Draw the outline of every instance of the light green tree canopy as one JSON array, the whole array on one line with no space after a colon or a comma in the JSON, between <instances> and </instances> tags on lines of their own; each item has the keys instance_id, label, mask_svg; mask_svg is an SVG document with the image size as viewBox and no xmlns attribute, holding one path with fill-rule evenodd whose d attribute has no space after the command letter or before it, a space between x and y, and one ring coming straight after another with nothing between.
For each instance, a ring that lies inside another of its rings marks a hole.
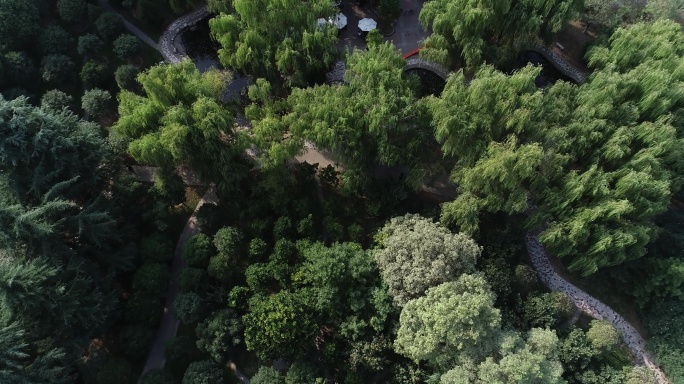
<instances>
[{"instance_id":1,"label":"light green tree canopy","mask_svg":"<svg viewBox=\"0 0 684 384\"><path fill-rule=\"evenodd\" d=\"M420 297L430 288L445 282L456 280L462 273L474 273L476 260L480 256L481 249L473 240L462 234L455 234L429 219L423 218L417 215L408 214L402 217L393 218L375 235L380 247L372 252L380 270L381 275L396 303L401 306L410 300Z\"/></svg>"},{"instance_id":2,"label":"light green tree canopy","mask_svg":"<svg viewBox=\"0 0 684 384\"><path fill-rule=\"evenodd\" d=\"M282 74L290 84L299 85L306 84L307 77L319 71L326 70L338 53L335 46L337 30L333 28L318 29L316 20L321 17L330 17L335 13L332 2L325 0L316 0L305 2L294 0L277 1L273 0L234 0L232 4L236 14L221 14L210 21L212 34L222 47L219 51L220 60L226 67L242 70L256 77L262 77L272 80Z\"/></svg>"},{"instance_id":3,"label":"light green tree canopy","mask_svg":"<svg viewBox=\"0 0 684 384\"><path fill-rule=\"evenodd\" d=\"M410 301L403 307L400 318L400 324L394 344L396 351L416 361L425 361L435 368L444 371L449 369L463 360L472 359L479 362L491 354L499 341L501 316L499 310L493 307L494 296L483 277L476 275L463 274L456 282L448 282L429 289L425 296Z\"/></svg>"},{"instance_id":4,"label":"light green tree canopy","mask_svg":"<svg viewBox=\"0 0 684 384\"><path fill-rule=\"evenodd\" d=\"M229 78L225 73L213 70L201 75L190 60L174 65L158 65L139 75L138 79L145 92L145 96L140 96L128 91L122 91L119 97L119 119L113 127L117 132L130 140L129 151L134 158L143 163L163 167L174 167L183 163L187 164L206 182L216 182L220 189L232 188L245 172L240 158L246 146L246 138L233 129L233 112L221 104L221 94Z\"/></svg>"},{"instance_id":5,"label":"light green tree canopy","mask_svg":"<svg viewBox=\"0 0 684 384\"><path fill-rule=\"evenodd\" d=\"M461 57L468 66L477 65L484 61L495 62L509 59L523 47L536 42L554 32L559 32L566 22L576 16L582 5L582 0L438 0L425 3L419 16L420 23L426 28L431 27L434 33L427 38L423 44L425 48L420 54L430 59L447 65L455 62L455 58Z\"/></svg>"}]
</instances>

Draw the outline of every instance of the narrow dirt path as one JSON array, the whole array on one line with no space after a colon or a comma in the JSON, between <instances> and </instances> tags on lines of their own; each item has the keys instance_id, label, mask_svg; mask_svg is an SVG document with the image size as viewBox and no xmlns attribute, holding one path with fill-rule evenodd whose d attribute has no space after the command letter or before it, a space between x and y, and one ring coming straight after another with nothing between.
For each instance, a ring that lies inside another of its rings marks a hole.
<instances>
[{"instance_id":1,"label":"narrow dirt path","mask_svg":"<svg viewBox=\"0 0 684 384\"><path fill-rule=\"evenodd\" d=\"M635 356L639 365L643 364L652 369L659 384L669 384L670 382L664 373L645 349L645 340L631 324L611 308L562 278L553 268L538 237L528 232L525 239L528 252L533 265L543 283L552 290L565 293L578 308L593 318L610 321L613 325L622 335L625 342Z\"/></svg>"},{"instance_id":2,"label":"narrow dirt path","mask_svg":"<svg viewBox=\"0 0 684 384\"><path fill-rule=\"evenodd\" d=\"M173 313L173 304L179 292L178 277L182 269L186 266L182 256L184 246L187 240L200 231L197 221L197 215L199 210L204 204L209 203L218 204L218 198L216 195L215 188L210 187L198 203L183 230L176 245L171 270L171 276L166 298L163 317L157 332L155 340L151 348L144 368L142 373L144 374L151 370L163 368L166 361L164 350L166 342L174 337L177 333L180 322Z\"/></svg>"}]
</instances>

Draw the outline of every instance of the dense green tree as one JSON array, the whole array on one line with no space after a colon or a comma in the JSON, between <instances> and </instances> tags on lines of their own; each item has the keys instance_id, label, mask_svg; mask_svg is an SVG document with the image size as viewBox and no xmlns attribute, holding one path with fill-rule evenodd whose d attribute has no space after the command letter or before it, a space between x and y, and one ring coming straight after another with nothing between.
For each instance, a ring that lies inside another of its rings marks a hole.
<instances>
[{"instance_id":1,"label":"dense green tree","mask_svg":"<svg viewBox=\"0 0 684 384\"><path fill-rule=\"evenodd\" d=\"M571 317L575 309L573 304L564 293L558 292L553 292L549 293L544 293L537 295L530 295L525 301L522 309L524 319L529 326L534 327L556 328L564 321Z\"/></svg>"},{"instance_id":2,"label":"dense green tree","mask_svg":"<svg viewBox=\"0 0 684 384\"><path fill-rule=\"evenodd\" d=\"M137 270L133 277L132 288L137 291L143 291L151 296L162 296L165 294L169 277L168 269L166 265L154 262L146 262Z\"/></svg>"},{"instance_id":3,"label":"dense green tree","mask_svg":"<svg viewBox=\"0 0 684 384\"><path fill-rule=\"evenodd\" d=\"M114 41L113 46L113 50L121 60L124 60L132 58L141 53L144 47L142 41L135 36L128 34L122 34Z\"/></svg>"},{"instance_id":4,"label":"dense green tree","mask_svg":"<svg viewBox=\"0 0 684 384\"><path fill-rule=\"evenodd\" d=\"M225 67L241 70L255 77L261 77L273 80L282 75L288 83L295 85L304 85L311 75L326 70L338 54L335 45L337 40L335 28L317 29L316 20L321 17L332 17L335 12L333 4L327 0L315 0L304 3L293 0L280 1L268 0L235 0L231 2L236 14L221 14L210 21L212 36L223 46L219 51L219 58Z\"/></svg>"},{"instance_id":5,"label":"dense green tree","mask_svg":"<svg viewBox=\"0 0 684 384\"><path fill-rule=\"evenodd\" d=\"M279 371L272 367L262 365L254 376L252 377L251 382L255 384L285 384L285 378L281 375Z\"/></svg>"},{"instance_id":6,"label":"dense green tree","mask_svg":"<svg viewBox=\"0 0 684 384\"><path fill-rule=\"evenodd\" d=\"M62 54L51 54L44 57L41 61L40 74L41 72L42 79L48 82L56 84L63 84L69 81L73 76L75 65L71 58Z\"/></svg>"},{"instance_id":7,"label":"dense green tree","mask_svg":"<svg viewBox=\"0 0 684 384\"><path fill-rule=\"evenodd\" d=\"M143 260L161 263L165 263L171 259L174 251L173 242L165 235L159 232L156 232L142 239L140 243L140 252Z\"/></svg>"},{"instance_id":8,"label":"dense green tree","mask_svg":"<svg viewBox=\"0 0 684 384\"><path fill-rule=\"evenodd\" d=\"M562 377L563 369L557 357L557 350L558 338L554 331L544 330L534 327L529 333L528 340L524 341L516 334L512 333L503 337L498 354L500 358L487 357L483 362L476 366L467 363L447 372L441 376L440 383L444 384L491 383L501 384L512 383L525 383L558 384L565 383Z\"/></svg>"},{"instance_id":9,"label":"dense green tree","mask_svg":"<svg viewBox=\"0 0 684 384\"><path fill-rule=\"evenodd\" d=\"M96 35L92 34L87 34L79 37L78 40L77 51L81 56L88 57L89 55L96 54L100 52L104 49L105 45L103 41Z\"/></svg>"},{"instance_id":10,"label":"dense green tree","mask_svg":"<svg viewBox=\"0 0 684 384\"><path fill-rule=\"evenodd\" d=\"M201 74L190 60L174 65L163 64L153 67L138 77L147 96L140 96L124 90L119 94L119 119L113 128L120 134L132 140L129 145L129 151L135 159L146 164L174 168L182 163L190 166L202 180L215 182L220 190L231 189L242 178L246 167L241 157L246 145L246 139L232 128L233 113L221 104L221 94L227 79L225 73L214 70Z\"/></svg>"},{"instance_id":11,"label":"dense green tree","mask_svg":"<svg viewBox=\"0 0 684 384\"><path fill-rule=\"evenodd\" d=\"M89 89L99 87L106 87L107 83L111 76L110 69L106 65L95 62L91 60L85 63L81 69L80 73L80 77L83 84L86 89Z\"/></svg>"},{"instance_id":12,"label":"dense green tree","mask_svg":"<svg viewBox=\"0 0 684 384\"><path fill-rule=\"evenodd\" d=\"M620 342L621 337L617 329L616 330L609 321L605 320L600 321L598 320L592 320L589 328L586 333L587 337L591 342L592 346L598 351L603 352L610 352L616 348Z\"/></svg>"},{"instance_id":13,"label":"dense green tree","mask_svg":"<svg viewBox=\"0 0 684 384\"><path fill-rule=\"evenodd\" d=\"M223 254L239 260L241 253L243 238L242 234L236 227L224 227L219 229L214 236L213 244L220 254Z\"/></svg>"},{"instance_id":14,"label":"dense green tree","mask_svg":"<svg viewBox=\"0 0 684 384\"><path fill-rule=\"evenodd\" d=\"M382 277L395 301L401 307L408 301L424 295L426 290L445 282L454 280L464 273L473 273L476 261L482 250L473 240L462 234L454 234L442 226L420 216L409 214L405 216L394 218L382 228L376 236L378 247L373 253Z\"/></svg>"},{"instance_id":15,"label":"dense green tree","mask_svg":"<svg viewBox=\"0 0 684 384\"><path fill-rule=\"evenodd\" d=\"M124 31L124 24L121 16L116 13L112 12L104 12L99 16L95 22L95 26L98 33L101 38L105 41L111 42Z\"/></svg>"},{"instance_id":16,"label":"dense green tree","mask_svg":"<svg viewBox=\"0 0 684 384\"><path fill-rule=\"evenodd\" d=\"M204 269L188 267L183 269L180 273L178 277L179 287L182 292L201 292L205 287L207 273Z\"/></svg>"},{"instance_id":17,"label":"dense green tree","mask_svg":"<svg viewBox=\"0 0 684 384\"><path fill-rule=\"evenodd\" d=\"M50 25L42 30L38 39L38 48L42 55L55 54L70 54L74 48L75 42L72 35L62 28L56 25Z\"/></svg>"},{"instance_id":18,"label":"dense green tree","mask_svg":"<svg viewBox=\"0 0 684 384\"><path fill-rule=\"evenodd\" d=\"M139 69L132 65L127 64L117 67L115 73L115 79L118 86L123 90L133 91L140 86L136 79L139 73Z\"/></svg>"},{"instance_id":19,"label":"dense green tree","mask_svg":"<svg viewBox=\"0 0 684 384\"><path fill-rule=\"evenodd\" d=\"M154 329L143 326L135 325L128 325L121 329L117 337L117 341L120 346L124 356L133 361L145 359L149 351L151 345L155 337Z\"/></svg>"},{"instance_id":20,"label":"dense green tree","mask_svg":"<svg viewBox=\"0 0 684 384\"><path fill-rule=\"evenodd\" d=\"M140 379L140 384L174 384L174 380L169 374L162 370L152 370L144 374Z\"/></svg>"},{"instance_id":21,"label":"dense green tree","mask_svg":"<svg viewBox=\"0 0 684 384\"><path fill-rule=\"evenodd\" d=\"M499 310L493 307L494 297L482 276L464 274L455 281L445 283L429 289L425 296L410 301L403 307L400 318L400 324L394 344L397 352L410 358L415 361L426 361L433 367L447 371L463 359L472 359L478 362L490 355L495 348L501 332Z\"/></svg>"},{"instance_id":22,"label":"dense green tree","mask_svg":"<svg viewBox=\"0 0 684 384\"><path fill-rule=\"evenodd\" d=\"M98 369L95 380L96 384L113 384L128 383L132 378L132 368L131 363L124 359L120 358L112 358L105 361Z\"/></svg>"},{"instance_id":23,"label":"dense green tree","mask_svg":"<svg viewBox=\"0 0 684 384\"><path fill-rule=\"evenodd\" d=\"M318 314L316 308L315 298L309 291L299 290L294 292L282 291L269 296L255 295L249 300L249 311L242 318L245 328L245 341L248 349L257 353L261 358L294 357L301 355L306 351L315 336L318 329Z\"/></svg>"},{"instance_id":24,"label":"dense green tree","mask_svg":"<svg viewBox=\"0 0 684 384\"><path fill-rule=\"evenodd\" d=\"M214 361L221 363L230 358L230 354L235 347L242 343L243 337L243 328L242 323L238 315L231 309L222 309L215 312L202 322L196 326L197 346L200 350L209 354Z\"/></svg>"},{"instance_id":25,"label":"dense green tree","mask_svg":"<svg viewBox=\"0 0 684 384\"><path fill-rule=\"evenodd\" d=\"M322 377L322 373L312 364L304 361L299 360L292 363L286 374L284 384L297 384L302 383L321 384L325 383L325 379Z\"/></svg>"},{"instance_id":26,"label":"dense green tree","mask_svg":"<svg viewBox=\"0 0 684 384\"><path fill-rule=\"evenodd\" d=\"M220 368L220 367L210 360L203 360L201 361L193 362L187 368L183 377L182 384L213 384L223 382L223 373Z\"/></svg>"},{"instance_id":27,"label":"dense green tree","mask_svg":"<svg viewBox=\"0 0 684 384\"><path fill-rule=\"evenodd\" d=\"M202 297L193 292L183 292L177 296L173 306L174 313L179 320L185 324L191 324L200 321L205 313Z\"/></svg>"},{"instance_id":28,"label":"dense green tree","mask_svg":"<svg viewBox=\"0 0 684 384\"><path fill-rule=\"evenodd\" d=\"M671 382L678 382L684 380L684 333L679 325L680 320L684 314L684 301L680 299L670 299L666 300L660 300L651 304L646 311L647 315L643 317L645 329L651 337L646 348L657 356L659 365L661 365Z\"/></svg>"},{"instance_id":29,"label":"dense green tree","mask_svg":"<svg viewBox=\"0 0 684 384\"><path fill-rule=\"evenodd\" d=\"M537 43L541 37L546 37L553 33L560 31L567 21L577 16L583 4L582 0L503 0L499 1L481 0L474 1L464 0L440 0L428 2L422 7L419 17L420 22L426 29L431 27L434 33L423 42L424 50L420 53L429 59L449 65L453 64L456 58L461 57L468 66L477 65L484 61L495 62L510 60L522 48L528 45Z\"/></svg>"},{"instance_id":30,"label":"dense green tree","mask_svg":"<svg viewBox=\"0 0 684 384\"><path fill-rule=\"evenodd\" d=\"M212 243L212 239L206 234L197 234L189 239L184 246L183 254L183 258L190 267L206 268L211 257L217 252Z\"/></svg>"},{"instance_id":31,"label":"dense green tree","mask_svg":"<svg viewBox=\"0 0 684 384\"><path fill-rule=\"evenodd\" d=\"M169 363L173 365L182 363L185 358L190 355L192 347L192 337L185 335L177 335L167 341L164 346L164 354Z\"/></svg>"},{"instance_id":32,"label":"dense green tree","mask_svg":"<svg viewBox=\"0 0 684 384\"><path fill-rule=\"evenodd\" d=\"M56 5L59 16L64 20L70 22L81 22L85 20L87 15L87 4L86 0L59 0Z\"/></svg>"},{"instance_id":33,"label":"dense green tree","mask_svg":"<svg viewBox=\"0 0 684 384\"><path fill-rule=\"evenodd\" d=\"M269 164L275 165L303 150L303 140L311 140L318 148L334 152L345 169L343 176L351 190L366 183L376 164L389 165L407 165L411 169L408 179L412 184L420 185L424 178L430 175L431 163L425 159L432 153L425 148L432 143L432 133L427 127L423 108L416 104L417 98L410 81L403 79L403 69L405 62L390 43L369 46L369 50L357 50L348 57L345 75L347 86L321 85L303 89L294 89L285 106L277 103L270 105L268 100L271 92L270 85L259 81L250 88L250 97L257 102L247 109L246 113L253 123L253 131L266 151L266 159Z\"/></svg>"},{"instance_id":34,"label":"dense green tree","mask_svg":"<svg viewBox=\"0 0 684 384\"><path fill-rule=\"evenodd\" d=\"M73 98L69 95L57 89L53 89L46 92L41 98L41 108L50 110L55 111L60 111L66 108L72 107L73 103Z\"/></svg>"},{"instance_id":35,"label":"dense green tree","mask_svg":"<svg viewBox=\"0 0 684 384\"><path fill-rule=\"evenodd\" d=\"M9 80L10 84L27 84L31 81L36 81L37 73L33 60L24 52L16 52L12 51L4 54L3 61L5 73L5 77Z\"/></svg>"},{"instance_id":36,"label":"dense green tree","mask_svg":"<svg viewBox=\"0 0 684 384\"><path fill-rule=\"evenodd\" d=\"M111 109L113 101L109 91L96 88L94 88L86 91L81 98L81 106L84 111L94 117L100 117L108 114Z\"/></svg>"},{"instance_id":37,"label":"dense green tree","mask_svg":"<svg viewBox=\"0 0 684 384\"><path fill-rule=\"evenodd\" d=\"M4 48L3 51L20 48L25 43L38 33L40 29L39 22L39 10L35 1L15 0L5 0L0 3L0 47Z\"/></svg>"},{"instance_id":38,"label":"dense green tree","mask_svg":"<svg viewBox=\"0 0 684 384\"><path fill-rule=\"evenodd\" d=\"M69 382L69 376L64 363L65 354L63 350L57 349L44 350L32 351L27 339L28 334L16 323L10 324L0 324L0 368L0 382L11 384L46 384L50 383L65 384Z\"/></svg>"}]
</instances>

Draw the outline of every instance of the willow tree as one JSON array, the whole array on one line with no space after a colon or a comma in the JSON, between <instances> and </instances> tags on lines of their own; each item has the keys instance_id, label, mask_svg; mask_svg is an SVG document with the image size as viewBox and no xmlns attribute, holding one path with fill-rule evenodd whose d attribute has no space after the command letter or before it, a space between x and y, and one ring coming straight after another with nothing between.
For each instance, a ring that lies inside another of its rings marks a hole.
<instances>
[{"instance_id":1,"label":"willow tree","mask_svg":"<svg viewBox=\"0 0 684 384\"><path fill-rule=\"evenodd\" d=\"M435 153L430 146L434 141L426 121L427 115L425 109L420 105L411 82L403 78L404 61L391 44L371 44L367 51L356 50L347 58L346 85L321 85L302 89L294 88L286 103L268 105L268 86L258 83L251 93L261 102L266 99L266 108L255 104L247 112L248 116L253 117L254 133L268 151L267 158L276 164L302 150L304 140L310 140L322 149L332 151L338 156L345 170L343 176L348 185L353 188L364 184L376 164L391 165L407 165L412 169L408 178L418 184L422 177L432 172L430 162L425 160ZM287 140L281 140L287 131Z\"/></svg>"},{"instance_id":2,"label":"willow tree","mask_svg":"<svg viewBox=\"0 0 684 384\"><path fill-rule=\"evenodd\" d=\"M230 189L241 179L246 169L241 157L246 145L245 137L234 130L233 126L234 112L222 104L221 95L229 79L225 73L214 70L201 74L191 61L187 60L175 65L158 65L141 74L138 79L145 92L144 97L123 90L119 97L119 119L113 128L122 136L129 139L129 151L136 160L142 163L166 168L174 168L181 164L188 164L204 182L215 182L220 189Z\"/></svg>"},{"instance_id":3,"label":"willow tree","mask_svg":"<svg viewBox=\"0 0 684 384\"><path fill-rule=\"evenodd\" d=\"M504 212L510 214L527 212L531 203L537 206L526 223L530 227L545 226L539 238L553 254L570 259L569 269L587 274L643 256L649 243L655 239L658 230L652 219L665 210L673 194L681 191L684 143L675 127L681 126L683 89L681 62L684 34L671 22L661 21L618 30L606 46L594 48L589 52L589 63L598 68L583 85L575 86L560 82L542 92L531 87L537 72L527 69L508 77L485 68L480 70L466 88L462 75L452 77L440 99L431 99L428 103L433 112L436 132L445 152L458 160L452 175L461 190L456 200L443 206L442 219L448 223L457 223L467 232L476 231L481 211Z\"/></svg>"},{"instance_id":4,"label":"willow tree","mask_svg":"<svg viewBox=\"0 0 684 384\"><path fill-rule=\"evenodd\" d=\"M291 85L304 85L311 75L319 74L330 66L337 56L337 30L333 27L318 28L317 18L330 18L336 13L333 3L328 0L315 0L304 2L297 0L235 0L232 4L236 14L221 14L210 21L212 36L223 46L219 51L219 58L226 67L241 70L255 77L263 77L273 81L283 75Z\"/></svg>"},{"instance_id":5,"label":"willow tree","mask_svg":"<svg viewBox=\"0 0 684 384\"><path fill-rule=\"evenodd\" d=\"M501 62L512 58L515 53L524 46L536 43L551 33L560 31L567 21L577 16L583 2L579 0L434 0L424 4L419 17L421 24L426 28L432 28L433 34L427 38L423 44L425 48L420 54L430 59L448 65L454 64L460 56L468 66L478 65L484 61Z\"/></svg>"}]
</instances>

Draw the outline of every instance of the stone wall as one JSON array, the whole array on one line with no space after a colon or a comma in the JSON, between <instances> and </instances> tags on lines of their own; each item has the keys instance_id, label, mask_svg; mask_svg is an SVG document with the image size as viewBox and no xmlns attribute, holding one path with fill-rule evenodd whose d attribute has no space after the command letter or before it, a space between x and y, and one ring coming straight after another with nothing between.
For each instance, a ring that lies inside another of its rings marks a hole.
<instances>
[{"instance_id":1,"label":"stone wall","mask_svg":"<svg viewBox=\"0 0 684 384\"><path fill-rule=\"evenodd\" d=\"M167 62L172 63L177 63L183 60L187 56L184 49L178 50L174 45L175 41L183 31L195 25L196 23L210 15L210 13L207 5L206 5L177 19L165 30L160 39L159 44L159 48L161 53Z\"/></svg>"}]
</instances>

